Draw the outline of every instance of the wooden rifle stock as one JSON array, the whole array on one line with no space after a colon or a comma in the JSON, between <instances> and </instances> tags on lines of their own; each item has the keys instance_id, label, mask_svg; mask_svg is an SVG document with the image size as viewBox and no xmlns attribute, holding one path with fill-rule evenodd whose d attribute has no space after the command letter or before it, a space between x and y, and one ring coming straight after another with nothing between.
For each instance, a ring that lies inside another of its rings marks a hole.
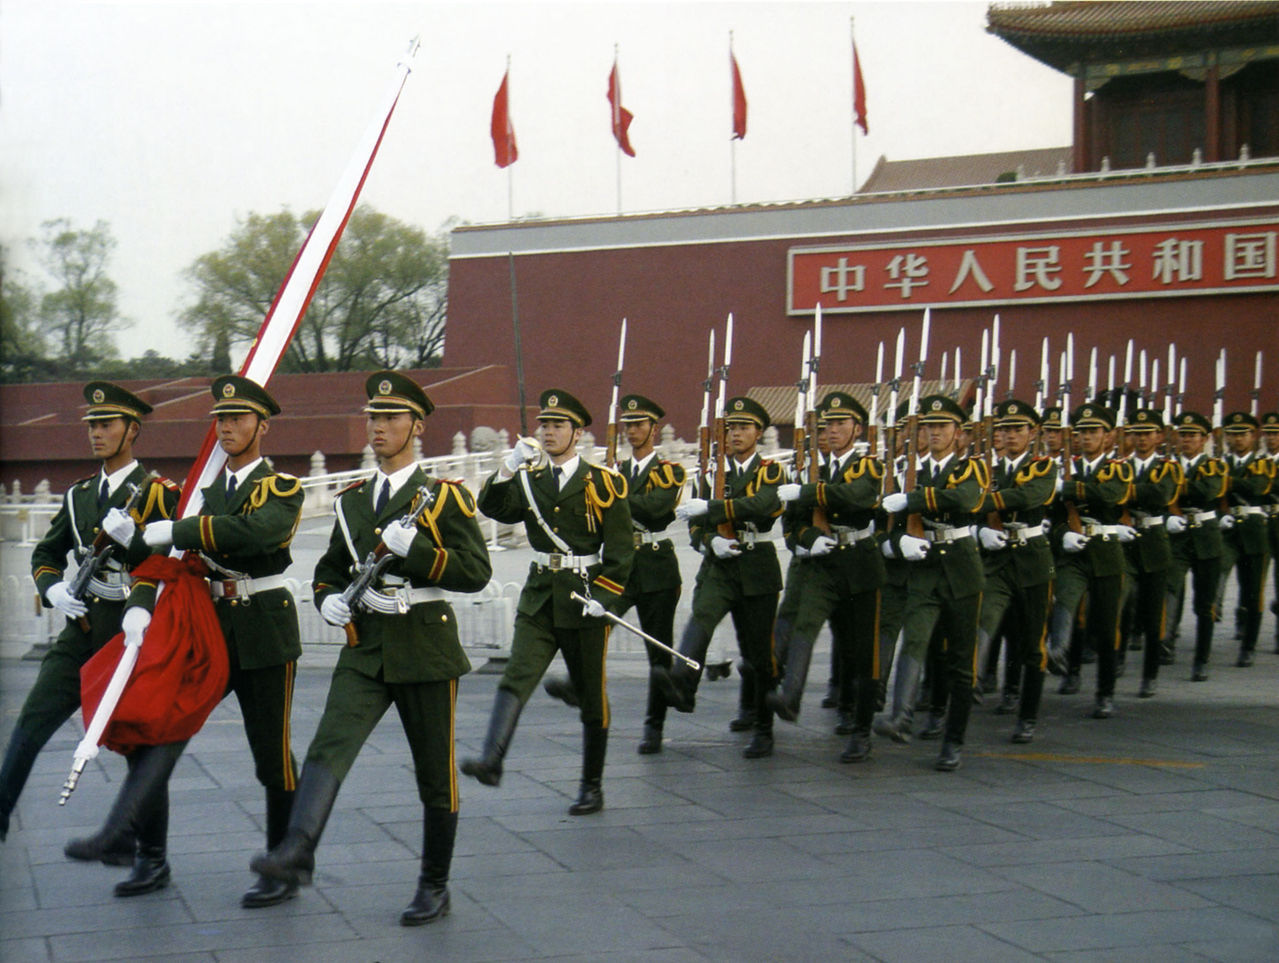
<instances>
[{"instance_id":1,"label":"wooden rifle stock","mask_svg":"<svg viewBox=\"0 0 1279 963\"><path fill-rule=\"evenodd\" d=\"M1067 424L1062 427L1062 469L1063 491L1072 478L1073 453L1072 430ZM1082 534L1083 527L1077 506L1072 497L1064 497L1063 502L1065 506L1068 529L1078 534Z\"/></svg>"},{"instance_id":2,"label":"wooden rifle stock","mask_svg":"<svg viewBox=\"0 0 1279 963\"><path fill-rule=\"evenodd\" d=\"M817 445L818 434L816 421L817 417L815 411L809 411L805 417L808 428L810 448L808 455L808 482L814 484L819 483L821 466L820 451ZM824 506L815 506L812 513L812 523L826 534L830 534L830 526L827 512Z\"/></svg>"},{"instance_id":3,"label":"wooden rifle stock","mask_svg":"<svg viewBox=\"0 0 1279 963\"><path fill-rule=\"evenodd\" d=\"M716 440L715 465L715 471L713 483L712 496L715 500L724 500L726 495L726 425L722 417L715 419L714 433ZM726 520L717 526L717 533L727 539L732 540L736 538L736 532L731 523Z\"/></svg>"},{"instance_id":4,"label":"wooden rifle stock","mask_svg":"<svg viewBox=\"0 0 1279 963\"><path fill-rule=\"evenodd\" d=\"M909 455L906 470L904 490L908 493L916 489L917 473L919 423L917 414L908 415L906 429L908 434L907 445ZM906 533L917 538L925 538L925 533L921 513L913 513L907 516L906 525Z\"/></svg>"}]
</instances>

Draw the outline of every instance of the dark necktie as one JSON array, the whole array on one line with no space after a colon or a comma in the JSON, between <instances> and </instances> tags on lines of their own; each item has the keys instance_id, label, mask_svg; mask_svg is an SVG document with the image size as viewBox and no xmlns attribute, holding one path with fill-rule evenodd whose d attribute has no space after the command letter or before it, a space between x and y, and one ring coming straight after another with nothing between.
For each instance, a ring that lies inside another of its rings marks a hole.
<instances>
[{"instance_id":1,"label":"dark necktie","mask_svg":"<svg viewBox=\"0 0 1279 963\"><path fill-rule=\"evenodd\" d=\"M563 473L563 469L558 466L553 466L552 471L553 477L557 491L559 490Z\"/></svg>"},{"instance_id":2,"label":"dark necktie","mask_svg":"<svg viewBox=\"0 0 1279 963\"><path fill-rule=\"evenodd\" d=\"M384 480L377 497L375 504L375 516L380 517L385 510L389 501L390 493L389 478Z\"/></svg>"},{"instance_id":3,"label":"dark necktie","mask_svg":"<svg viewBox=\"0 0 1279 963\"><path fill-rule=\"evenodd\" d=\"M640 467L638 462L633 462L632 467L631 478L632 482L637 481L640 475Z\"/></svg>"},{"instance_id":4,"label":"dark necktie","mask_svg":"<svg viewBox=\"0 0 1279 963\"><path fill-rule=\"evenodd\" d=\"M235 473L228 473L226 481L226 500L229 504L235 493L237 485L237 479Z\"/></svg>"},{"instance_id":5,"label":"dark necktie","mask_svg":"<svg viewBox=\"0 0 1279 963\"><path fill-rule=\"evenodd\" d=\"M109 483L104 476L98 494L98 504L100 508L105 506L110 498L110 492Z\"/></svg>"}]
</instances>

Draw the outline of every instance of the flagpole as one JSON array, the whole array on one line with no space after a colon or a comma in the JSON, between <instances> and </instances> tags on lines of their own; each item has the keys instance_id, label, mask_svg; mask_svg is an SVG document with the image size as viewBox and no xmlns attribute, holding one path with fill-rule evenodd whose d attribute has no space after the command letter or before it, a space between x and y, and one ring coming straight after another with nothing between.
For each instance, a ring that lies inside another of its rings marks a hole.
<instances>
[{"instance_id":1,"label":"flagpole","mask_svg":"<svg viewBox=\"0 0 1279 963\"><path fill-rule=\"evenodd\" d=\"M856 132L857 125L856 120L856 87L857 55L855 43L854 19L850 14L850 49L852 60L852 120L850 124L851 146L851 188L850 195L855 194L857 190L856 157L856 145L857 141Z\"/></svg>"},{"instance_id":2,"label":"flagpole","mask_svg":"<svg viewBox=\"0 0 1279 963\"><path fill-rule=\"evenodd\" d=\"M733 31L729 30L730 61L730 172L730 203L736 205L736 131L733 127L733 121L736 104L736 92L733 84L734 79L733 68L734 64L733 51Z\"/></svg>"},{"instance_id":3,"label":"flagpole","mask_svg":"<svg viewBox=\"0 0 1279 963\"><path fill-rule=\"evenodd\" d=\"M619 45L615 43L615 58L613 67L615 82L614 101L612 105L614 138L616 143L616 178L617 212L620 217L622 211L622 166L621 162L622 152L621 143L616 134L620 127L621 95L620 74L618 70L618 59Z\"/></svg>"},{"instance_id":4,"label":"flagpole","mask_svg":"<svg viewBox=\"0 0 1279 963\"><path fill-rule=\"evenodd\" d=\"M513 208L513 163L507 165L508 187L508 221L514 221ZM506 57L506 68L505 81L508 85L508 102L507 100L508 108L508 129L509 127L509 76L511 60L509 52ZM509 132L507 135L509 140Z\"/></svg>"}]
</instances>

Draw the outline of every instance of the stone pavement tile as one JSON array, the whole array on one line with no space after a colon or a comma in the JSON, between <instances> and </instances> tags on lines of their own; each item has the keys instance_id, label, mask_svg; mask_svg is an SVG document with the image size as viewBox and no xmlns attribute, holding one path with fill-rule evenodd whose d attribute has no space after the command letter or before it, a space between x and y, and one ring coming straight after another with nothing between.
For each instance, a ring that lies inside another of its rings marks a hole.
<instances>
[{"instance_id":1,"label":"stone pavement tile","mask_svg":"<svg viewBox=\"0 0 1279 963\"><path fill-rule=\"evenodd\" d=\"M1100 959L1116 948L1158 946L1199 941L1211 943L1221 940L1240 940L1247 941L1275 939L1275 930L1272 924L1236 910L1211 906L1207 908L1125 913L1030 921L983 924L982 929L998 937L1033 952L1064 951L1070 950L1091 951Z\"/></svg>"},{"instance_id":2,"label":"stone pavement tile","mask_svg":"<svg viewBox=\"0 0 1279 963\"><path fill-rule=\"evenodd\" d=\"M675 885L712 889L725 885L725 880L706 868L685 861L677 873L667 865L628 870L562 872L527 874L494 874L483 872L484 866L476 863L468 875L452 872L451 888L458 887L468 896L487 909L509 903L536 902L548 893L563 894L582 893L588 895L607 893L621 899L631 897L638 902L648 899L648 893L661 892Z\"/></svg>"},{"instance_id":3,"label":"stone pavement tile","mask_svg":"<svg viewBox=\"0 0 1279 963\"><path fill-rule=\"evenodd\" d=\"M1092 914L1118 914L1143 910L1147 911L1202 908L1210 905L1209 901L1178 887L1141 878L1096 862L1006 866L993 871L1019 886L1047 894L1069 902Z\"/></svg>"},{"instance_id":4,"label":"stone pavement tile","mask_svg":"<svg viewBox=\"0 0 1279 963\"><path fill-rule=\"evenodd\" d=\"M1279 834L1235 823L1202 813L1174 813L1111 815L1111 821L1137 831L1144 832L1208 852L1241 849L1271 849L1279 847Z\"/></svg>"},{"instance_id":5,"label":"stone pavement tile","mask_svg":"<svg viewBox=\"0 0 1279 963\"><path fill-rule=\"evenodd\" d=\"M191 922L194 918L180 899L151 900L146 907L135 905L140 901L113 899L111 903L19 912L6 912L0 915L0 930L6 942L13 939L76 933L105 933L116 930L128 930L141 926L182 924Z\"/></svg>"},{"instance_id":6,"label":"stone pavement tile","mask_svg":"<svg viewBox=\"0 0 1279 963\"><path fill-rule=\"evenodd\" d=\"M874 795L824 800L823 804L834 812L849 816L868 828L876 829L913 828L921 825L938 826L972 826L977 824L975 820L961 813L950 811L909 796L883 795Z\"/></svg>"},{"instance_id":7,"label":"stone pavement tile","mask_svg":"<svg viewBox=\"0 0 1279 963\"><path fill-rule=\"evenodd\" d=\"M180 861L185 862L186 857L216 853L232 853L251 854L265 847L264 833L258 829L251 829L246 831L217 834L175 834L171 831L167 847L170 860L176 863ZM247 854L245 860L247 866Z\"/></svg>"},{"instance_id":8,"label":"stone pavement tile","mask_svg":"<svg viewBox=\"0 0 1279 963\"><path fill-rule=\"evenodd\" d=\"M929 850L851 853L830 853L820 858L821 864L835 870L846 892L871 894L880 899L926 898L950 895L996 892L1011 889L1009 881L995 873ZM816 873L810 870L810 876L816 879Z\"/></svg>"},{"instance_id":9,"label":"stone pavement tile","mask_svg":"<svg viewBox=\"0 0 1279 963\"><path fill-rule=\"evenodd\" d=\"M7 963L48 963L52 960L51 951L46 939L42 937L36 938L12 939L5 937L0 940L0 958Z\"/></svg>"},{"instance_id":10,"label":"stone pavement tile","mask_svg":"<svg viewBox=\"0 0 1279 963\"><path fill-rule=\"evenodd\" d=\"M1147 945L1124 947L1107 947L1105 953L1106 963L1202 963L1206 959L1212 959L1193 949L1191 944L1172 945L1168 944L1152 944ZM1051 952L1043 954L1046 959L1066 963L1097 963L1098 953L1095 949L1079 952Z\"/></svg>"},{"instance_id":11,"label":"stone pavement tile","mask_svg":"<svg viewBox=\"0 0 1279 963\"><path fill-rule=\"evenodd\" d=\"M377 939L401 931L398 916L416 892L417 878L398 881L389 880L373 884L326 886L319 888L315 894L317 903L331 907L330 911L340 914L360 936ZM448 918L448 929L458 932L489 930L501 925L483 906L474 900L455 879L449 883L451 909ZM299 898L307 896L305 889Z\"/></svg>"},{"instance_id":12,"label":"stone pavement tile","mask_svg":"<svg viewBox=\"0 0 1279 963\"><path fill-rule=\"evenodd\" d=\"M840 911L839 931L850 934L905 929L976 925L990 922L1078 916L1081 912L1078 907L1048 895L1027 890L1012 889L976 894L961 893L931 898L879 899L873 889L846 893Z\"/></svg>"},{"instance_id":13,"label":"stone pavement tile","mask_svg":"<svg viewBox=\"0 0 1279 963\"><path fill-rule=\"evenodd\" d=\"M964 810L971 816L1017 832L1032 839L1066 839L1074 837L1094 837L1108 835L1125 835L1127 827L1116 823L1110 819L1081 814L1064 809L1054 803L1024 802L1012 805L1000 804Z\"/></svg>"},{"instance_id":14,"label":"stone pavement tile","mask_svg":"<svg viewBox=\"0 0 1279 963\"><path fill-rule=\"evenodd\" d=\"M42 909L66 909L115 902L112 891L115 884L128 875L128 868L72 862L64 858L60 863L40 864L32 869L37 905Z\"/></svg>"},{"instance_id":15,"label":"stone pavement tile","mask_svg":"<svg viewBox=\"0 0 1279 963\"><path fill-rule=\"evenodd\" d=\"M292 947L296 958L307 958L308 949L353 936L353 932L346 922L335 916L278 916L220 922L204 922L181 925L139 927L125 933L83 934L49 937L55 961L75 961L121 959L130 960L178 952L192 954L203 951L216 952L224 948Z\"/></svg>"},{"instance_id":16,"label":"stone pavement tile","mask_svg":"<svg viewBox=\"0 0 1279 963\"><path fill-rule=\"evenodd\" d=\"M1097 786L1139 794L1167 793L1195 791L1204 787L1204 781L1198 776L1202 770L1165 767L1123 761L1132 757L1108 753L1098 753L1094 756L1104 755L1111 760L1106 763L1077 763L1078 778L1091 782Z\"/></svg>"},{"instance_id":17,"label":"stone pavement tile","mask_svg":"<svg viewBox=\"0 0 1279 963\"><path fill-rule=\"evenodd\" d=\"M976 823L971 825L921 826L889 830L867 830L806 835L787 835L787 842L799 849L817 856L841 852L867 852L879 850L912 850L982 843L1011 845L1024 837L995 826Z\"/></svg>"},{"instance_id":18,"label":"stone pavement tile","mask_svg":"<svg viewBox=\"0 0 1279 963\"><path fill-rule=\"evenodd\" d=\"M533 947L501 926L485 931L463 931L456 928L451 916L427 926L408 928L397 925L380 936L326 943L322 946L307 946L304 953L291 946L255 947L250 949L222 950L217 953L217 963L349 963L356 961L376 961L380 963L420 963L424 960L440 959L462 963L507 960L529 960L537 955Z\"/></svg>"},{"instance_id":19,"label":"stone pavement tile","mask_svg":"<svg viewBox=\"0 0 1279 963\"><path fill-rule=\"evenodd\" d=\"M185 874L176 878L169 888L176 892L192 918L201 922L233 922L243 920L258 921L276 916L293 918L334 912L333 907L304 888L300 895L274 907L257 909L246 909L240 905L240 898L256 879L245 859L237 869L199 874ZM305 893L311 898L302 898Z\"/></svg>"},{"instance_id":20,"label":"stone pavement tile","mask_svg":"<svg viewBox=\"0 0 1279 963\"><path fill-rule=\"evenodd\" d=\"M485 909L536 949L538 955L552 956L575 954L674 948L683 944L670 933L603 891L557 894L554 889L548 889L543 899L533 902L488 904Z\"/></svg>"},{"instance_id":21,"label":"stone pavement tile","mask_svg":"<svg viewBox=\"0 0 1279 963\"><path fill-rule=\"evenodd\" d=\"M1279 874L1265 875L1245 875L1208 879L1182 880L1177 883L1178 887L1196 893L1213 902L1251 913L1259 917L1279 923Z\"/></svg>"},{"instance_id":22,"label":"stone pavement tile","mask_svg":"<svg viewBox=\"0 0 1279 963\"><path fill-rule=\"evenodd\" d=\"M658 847L630 827L601 827L572 831L524 832L523 838L556 863L569 871L642 867L671 864L679 859L666 850Z\"/></svg>"},{"instance_id":23,"label":"stone pavement tile","mask_svg":"<svg viewBox=\"0 0 1279 963\"><path fill-rule=\"evenodd\" d=\"M834 878L841 872L839 867L819 862L782 839L762 838L745 845L739 840L718 840L686 841L679 844L679 852L694 864L739 884L811 878Z\"/></svg>"},{"instance_id":24,"label":"stone pavement tile","mask_svg":"<svg viewBox=\"0 0 1279 963\"><path fill-rule=\"evenodd\" d=\"M1279 803L1259 801L1254 796L1244 796L1250 803L1228 808L1204 807L1202 812L1228 821L1263 829L1271 829L1279 825Z\"/></svg>"},{"instance_id":25,"label":"stone pavement tile","mask_svg":"<svg viewBox=\"0 0 1279 963\"><path fill-rule=\"evenodd\" d=\"M637 831L655 843L668 846L677 846L686 842L717 841L739 839L751 841L756 839L781 836L793 841L799 838L814 835L820 836L830 833L853 832L863 827L861 823L842 815L831 813L800 814L793 819L769 815L747 818L725 818L712 813L710 819L687 820L680 811L669 814L674 817L661 825L637 826Z\"/></svg>"},{"instance_id":26,"label":"stone pavement tile","mask_svg":"<svg viewBox=\"0 0 1279 963\"><path fill-rule=\"evenodd\" d=\"M1190 942L1183 945L1185 950L1198 954L1201 958L1222 963L1272 963L1279 955L1279 934L1273 931L1267 936L1257 936L1251 939L1228 939L1199 942Z\"/></svg>"},{"instance_id":27,"label":"stone pavement tile","mask_svg":"<svg viewBox=\"0 0 1279 963\"><path fill-rule=\"evenodd\" d=\"M1130 833L1110 836L1049 839L1023 839L1017 842L950 846L941 849L947 854L977 865L991 867L1003 865L1032 864L1044 864L1113 859L1123 857L1175 854L1194 852L1193 848L1141 833Z\"/></svg>"},{"instance_id":28,"label":"stone pavement tile","mask_svg":"<svg viewBox=\"0 0 1279 963\"><path fill-rule=\"evenodd\" d=\"M1115 867L1149 879L1164 881L1189 880L1251 875L1260 876L1272 873L1279 864L1279 847L1262 849L1221 851L1208 853L1200 852L1160 856L1114 859L1108 861Z\"/></svg>"},{"instance_id":29,"label":"stone pavement tile","mask_svg":"<svg viewBox=\"0 0 1279 963\"><path fill-rule=\"evenodd\" d=\"M722 819L719 814L682 800L674 804L639 808L613 807L607 779L605 785L605 807L602 812L584 817L568 816L566 802L529 811L531 807L525 802L522 811L503 812L487 817L513 833L559 829L566 831L588 829L596 825L647 827L656 825L658 831L666 824L710 822ZM466 818L472 811L463 800L462 818Z\"/></svg>"},{"instance_id":30,"label":"stone pavement tile","mask_svg":"<svg viewBox=\"0 0 1279 963\"><path fill-rule=\"evenodd\" d=\"M1274 764L1274 742L1273 736L1269 742L1273 750L1262 756L1252 757L1244 764L1234 767L1216 767L1201 774L1200 779L1205 783L1215 786L1234 789L1268 799L1279 800L1279 775Z\"/></svg>"},{"instance_id":31,"label":"stone pavement tile","mask_svg":"<svg viewBox=\"0 0 1279 963\"><path fill-rule=\"evenodd\" d=\"M1224 811L1218 814L1223 816L1237 808L1268 808L1256 796L1234 790L1205 787L1194 791L1183 792L1138 794L1130 793L1116 793L1072 800L1062 799L1057 804L1063 808L1094 815L1117 815L1129 813L1196 812L1218 807ZM1270 809L1273 816L1279 816L1279 803Z\"/></svg>"},{"instance_id":32,"label":"stone pavement tile","mask_svg":"<svg viewBox=\"0 0 1279 963\"><path fill-rule=\"evenodd\" d=\"M840 917L838 910L830 906L805 907L791 904L786 907L784 914L764 912L749 908L731 907L708 914L693 912L662 919L661 924L677 941L711 960L736 961L740 963L774 963L779 960L824 960L857 961L874 959L854 945L839 929Z\"/></svg>"},{"instance_id":33,"label":"stone pavement tile","mask_svg":"<svg viewBox=\"0 0 1279 963\"><path fill-rule=\"evenodd\" d=\"M975 927L959 925L942 927L855 934L850 937L853 947L884 963L898 961L916 963L920 960L968 960L1020 962L1038 959L1035 955L1001 940Z\"/></svg>"}]
</instances>

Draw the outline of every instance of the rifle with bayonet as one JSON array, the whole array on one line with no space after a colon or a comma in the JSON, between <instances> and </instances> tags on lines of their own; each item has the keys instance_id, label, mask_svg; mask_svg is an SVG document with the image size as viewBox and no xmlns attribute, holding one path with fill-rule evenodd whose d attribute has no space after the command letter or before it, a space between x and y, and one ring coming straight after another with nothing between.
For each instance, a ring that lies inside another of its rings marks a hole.
<instances>
[{"instance_id":1,"label":"rifle with bayonet","mask_svg":"<svg viewBox=\"0 0 1279 963\"><path fill-rule=\"evenodd\" d=\"M1059 381L1062 431L1062 453L1061 476L1063 484L1063 492L1067 492L1072 477L1073 459L1073 443L1070 423L1071 411L1071 395L1073 375L1073 333L1068 333L1066 351L1062 356ZM1068 495L1063 498L1066 514L1067 526L1072 531L1082 535L1083 525L1074 498ZM1095 374L1095 363L1091 366ZM1093 358L1094 362L1096 357L1094 348Z\"/></svg>"},{"instance_id":2,"label":"rifle with bayonet","mask_svg":"<svg viewBox=\"0 0 1279 963\"><path fill-rule=\"evenodd\" d=\"M809 452L808 457L808 483L815 484L820 481L821 455L818 443L817 416L816 409L819 371L822 347L822 311L820 301L815 308L813 339L813 349L811 357L805 406L808 431ZM813 508L812 515L813 525L828 534L830 529L826 508L819 505Z\"/></svg>"},{"instance_id":3,"label":"rifle with bayonet","mask_svg":"<svg viewBox=\"0 0 1279 963\"><path fill-rule=\"evenodd\" d=\"M992 338L991 365L983 374L985 382L985 391L979 398L979 402L975 411L982 443L980 456L986 464L988 478L994 478L995 454L993 416L994 397L997 390L999 349L999 316L995 315ZM1005 530L999 510L995 509L988 513L985 522L986 527L999 531ZM1010 397L1012 380L1010 376L1009 383L1009 395ZM1010 369L1012 358L1015 358L1015 353L1010 353Z\"/></svg>"},{"instance_id":4,"label":"rifle with bayonet","mask_svg":"<svg viewBox=\"0 0 1279 963\"><path fill-rule=\"evenodd\" d=\"M905 491L908 493L916 488L918 453L919 407L921 384L927 357L930 316L929 308L925 308L922 326L919 360L913 365L913 382L907 417L907 427L909 454L906 470ZM906 533L914 537L925 538L921 513L913 513L907 516Z\"/></svg>"},{"instance_id":5,"label":"rifle with bayonet","mask_svg":"<svg viewBox=\"0 0 1279 963\"><path fill-rule=\"evenodd\" d=\"M725 421L727 394L727 386L731 364L733 333L733 316L730 312L727 319L723 358L723 363L719 370L718 392L716 402L714 424L715 451L714 458L715 464L712 497L717 500L723 500L725 496L727 464L727 429ZM726 520L717 527L718 533L723 537L731 540L736 538L736 533L731 522Z\"/></svg>"},{"instance_id":6,"label":"rifle with bayonet","mask_svg":"<svg viewBox=\"0 0 1279 963\"><path fill-rule=\"evenodd\" d=\"M811 366L811 332L805 331L802 343L800 377L796 384L796 399L794 421L793 457L795 477L802 480L804 476L807 451L807 409L809 394L809 381Z\"/></svg>"},{"instance_id":7,"label":"rifle with bayonet","mask_svg":"<svg viewBox=\"0 0 1279 963\"><path fill-rule=\"evenodd\" d=\"M384 540L379 540L378 544L367 555L355 572L352 580L342 592L340 598L352 611L360 604L365 591L377 583L387 568L397 557L386 545ZM433 497L428 486L424 485L419 487L406 515L388 524L409 528L416 526L418 517L430 507ZM360 642L353 621L344 625L348 646L356 646Z\"/></svg>"},{"instance_id":8,"label":"rifle with bayonet","mask_svg":"<svg viewBox=\"0 0 1279 963\"><path fill-rule=\"evenodd\" d=\"M606 433L606 466L614 469L617 463L619 402L619 392L623 374L627 329L627 318L622 319L619 340L617 368L612 378L612 391Z\"/></svg>"},{"instance_id":9,"label":"rifle with bayonet","mask_svg":"<svg viewBox=\"0 0 1279 963\"><path fill-rule=\"evenodd\" d=\"M109 559L115 554L118 544L104 531L100 530L95 537L88 554L81 563L74 577L68 583L67 588L69 597L84 602L91 582ZM130 494L122 510L127 514L132 514L137 508L143 496L160 476L152 471L139 483L127 483ZM78 626L85 632L90 631L90 625L86 615L77 618Z\"/></svg>"},{"instance_id":10,"label":"rifle with bayonet","mask_svg":"<svg viewBox=\"0 0 1279 963\"><path fill-rule=\"evenodd\" d=\"M899 331L896 341L894 375L889 383L890 391L889 409L885 422L885 466L883 495L892 494L896 488L896 472L899 434L897 420L897 414L903 369L905 332L903 327ZM891 530L895 520L890 514L887 519L887 529Z\"/></svg>"},{"instance_id":11,"label":"rifle with bayonet","mask_svg":"<svg viewBox=\"0 0 1279 963\"><path fill-rule=\"evenodd\" d=\"M884 344L880 340L877 350L875 376L870 399L869 416L867 428L867 453L872 458L879 458L878 439L879 397L882 389L884 352ZM886 468L891 468L891 460L886 458L882 462Z\"/></svg>"},{"instance_id":12,"label":"rifle with bayonet","mask_svg":"<svg viewBox=\"0 0 1279 963\"><path fill-rule=\"evenodd\" d=\"M716 370L715 365L715 332L712 326L709 336L707 377L703 383L703 403L699 425L698 474L698 486L710 475L710 467L712 443L712 420ZM694 497L701 497L701 490L694 490Z\"/></svg>"}]
</instances>

